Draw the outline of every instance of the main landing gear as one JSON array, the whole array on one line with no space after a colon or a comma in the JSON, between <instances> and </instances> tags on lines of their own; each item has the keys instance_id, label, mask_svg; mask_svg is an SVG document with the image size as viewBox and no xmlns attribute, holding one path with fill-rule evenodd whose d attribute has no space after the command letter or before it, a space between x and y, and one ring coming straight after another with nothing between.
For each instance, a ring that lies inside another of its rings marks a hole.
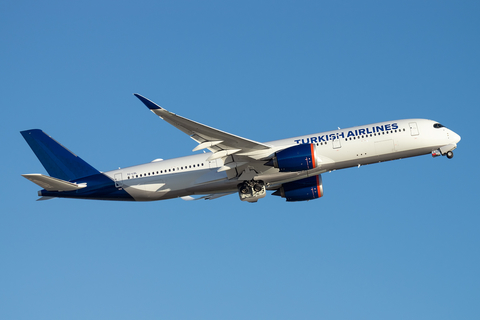
<instances>
[{"instance_id":1,"label":"main landing gear","mask_svg":"<svg viewBox=\"0 0 480 320\"><path fill-rule=\"evenodd\" d=\"M252 202L256 202L259 201L257 200L266 196L266 190L265 183L262 181L251 180L249 181L245 181L238 185L238 188L240 200L245 201Z\"/></svg>"},{"instance_id":2,"label":"main landing gear","mask_svg":"<svg viewBox=\"0 0 480 320\"><path fill-rule=\"evenodd\" d=\"M454 155L453 152L454 151L448 151L446 154L446 155L448 159L452 159Z\"/></svg>"}]
</instances>

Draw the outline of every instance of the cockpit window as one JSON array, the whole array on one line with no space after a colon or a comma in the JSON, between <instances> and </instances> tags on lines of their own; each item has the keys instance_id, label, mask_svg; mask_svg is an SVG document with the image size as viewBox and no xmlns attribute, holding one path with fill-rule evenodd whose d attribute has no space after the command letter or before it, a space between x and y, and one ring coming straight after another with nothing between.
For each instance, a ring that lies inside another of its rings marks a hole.
<instances>
[{"instance_id":1,"label":"cockpit window","mask_svg":"<svg viewBox=\"0 0 480 320\"><path fill-rule=\"evenodd\" d=\"M432 126L435 128L440 128L445 127L443 125L439 123L436 123Z\"/></svg>"}]
</instances>

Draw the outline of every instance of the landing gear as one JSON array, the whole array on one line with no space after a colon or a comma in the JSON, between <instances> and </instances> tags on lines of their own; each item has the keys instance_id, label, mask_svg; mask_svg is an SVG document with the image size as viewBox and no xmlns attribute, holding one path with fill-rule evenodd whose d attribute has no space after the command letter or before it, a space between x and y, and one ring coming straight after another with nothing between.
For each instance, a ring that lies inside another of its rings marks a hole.
<instances>
[{"instance_id":1,"label":"landing gear","mask_svg":"<svg viewBox=\"0 0 480 320\"><path fill-rule=\"evenodd\" d=\"M243 181L240 185L239 183L238 188L240 200L244 201L253 202L259 201L257 200L266 196L266 192L265 183L262 181L251 180L249 181Z\"/></svg>"},{"instance_id":2,"label":"landing gear","mask_svg":"<svg viewBox=\"0 0 480 320\"><path fill-rule=\"evenodd\" d=\"M445 156L449 159L452 159L454 155L452 149L448 151L444 150L442 152L442 148L432 151L432 157L437 157L441 155ZM448 145L447 147L449 147Z\"/></svg>"},{"instance_id":3,"label":"landing gear","mask_svg":"<svg viewBox=\"0 0 480 320\"><path fill-rule=\"evenodd\" d=\"M248 185L244 184L242 184L239 188L239 192L244 195L248 194L249 192L250 194L250 189Z\"/></svg>"},{"instance_id":4,"label":"landing gear","mask_svg":"<svg viewBox=\"0 0 480 320\"><path fill-rule=\"evenodd\" d=\"M255 184L254 182L253 189L256 192L261 192L265 187L262 181L261 183L257 182L256 182Z\"/></svg>"},{"instance_id":5,"label":"landing gear","mask_svg":"<svg viewBox=\"0 0 480 320\"><path fill-rule=\"evenodd\" d=\"M437 152L438 150L441 155L447 156L448 159L452 159L453 157L453 150L455 150L457 146L456 144L450 144L439 148L439 149L434 151L437 155ZM433 156L433 151L432 154Z\"/></svg>"}]
</instances>

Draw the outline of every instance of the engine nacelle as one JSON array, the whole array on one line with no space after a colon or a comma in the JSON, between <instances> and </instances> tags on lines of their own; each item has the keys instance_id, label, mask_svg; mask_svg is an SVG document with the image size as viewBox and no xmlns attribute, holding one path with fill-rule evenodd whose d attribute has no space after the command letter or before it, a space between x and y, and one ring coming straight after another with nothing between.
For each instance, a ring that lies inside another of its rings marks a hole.
<instances>
[{"instance_id":1,"label":"engine nacelle","mask_svg":"<svg viewBox=\"0 0 480 320\"><path fill-rule=\"evenodd\" d=\"M275 153L275 155L272 160L267 163L267 165L272 165L276 168L278 168L280 172L290 172L308 170L315 168L318 166L316 154L316 144L300 144L280 151Z\"/></svg>"},{"instance_id":2,"label":"engine nacelle","mask_svg":"<svg viewBox=\"0 0 480 320\"><path fill-rule=\"evenodd\" d=\"M319 198L323 196L323 185L321 175L318 175L283 184L273 195L277 195L287 199L287 201L302 201L315 199Z\"/></svg>"}]
</instances>

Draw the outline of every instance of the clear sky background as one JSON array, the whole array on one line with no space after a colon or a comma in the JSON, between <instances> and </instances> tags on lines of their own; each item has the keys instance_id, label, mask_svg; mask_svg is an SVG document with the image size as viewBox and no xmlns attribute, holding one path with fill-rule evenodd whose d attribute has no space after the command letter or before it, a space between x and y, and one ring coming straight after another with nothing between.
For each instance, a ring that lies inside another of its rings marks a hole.
<instances>
[{"instance_id":1,"label":"clear sky background","mask_svg":"<svg viewBox=\"0 0 480 320\"><path fill-rule=\"evenodd\" d=\"M475 142L479 132L480 80L480 2L472 1L101 1L0 1L0 102L2 113L0 124L2 182L0 189L0 319L478 319L480 315L479 145ZM137 92L182 116L259 142L388 120L419 117L436 120L463 136L453 160L425 156L323 174L324 198L295 204L270 195L255 204L243 203L236 194L211 201L184 201L180 199L146 203L132 203L58 199L36 202L39 187L19 176L24 173L46 173L18 131L39 127L101 171L190 154L196 143L183 133L159 119L131 94Z\"/></svg>"}]
</instances>

